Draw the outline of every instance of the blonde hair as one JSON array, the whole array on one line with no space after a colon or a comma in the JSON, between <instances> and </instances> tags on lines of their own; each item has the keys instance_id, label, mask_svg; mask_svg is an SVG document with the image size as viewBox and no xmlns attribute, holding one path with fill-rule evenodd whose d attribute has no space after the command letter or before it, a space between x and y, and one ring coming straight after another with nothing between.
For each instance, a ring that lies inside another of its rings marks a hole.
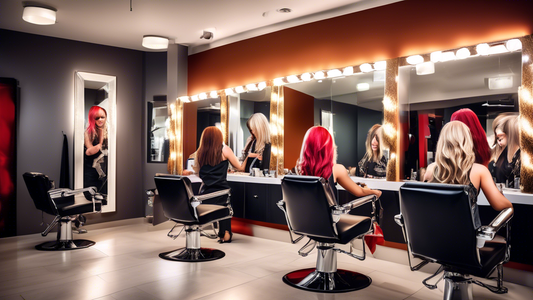
<instances>
[{"instance_id":1,"label":"blonde hair","mask_svg":"<svg viewBox=\"0 0 533 300\"><path fill-rule=\"evenodd\" d=\"M510 163L512 160L514 155L520 146L520 140L519 125L518 116L514 113L502 113L495 118L492 126L494 134L493 148L492 153L492 160L496 162L505 148L498 145L497 140L498 139L496 131L499 130L506 134L507 142L507 159Z\"/></svg>"},{"instance_id":2,"label":"blonde hair","mask_svg":"<svg viewBox=\"0 0 533 300\"><path fill-rule=\"evenodd\" d=\"M473 140L469 129L465 124L459 121L451 121L442 128L437 144L435 160L436 166L433 173L433 182L456 184L470 184L469 173L475 161L475 156Z\"/></svg>"},{"instance_id":3,"label":"blonde hair","mask_svg":"<svg viewBox=\"0 0 533 300\"><path fill-rule=\"evenodd\" d=\"M262 153L265 147L265 145L271 143L270 136L270 128L269 123L266 117L261 113L256 113L251 116L247 122L247 125L249 129L253 130L253 134L256 138L255 153ZM247 149L253 138L254 137L250 136L247 142Z\"/></svg>"},{"instance_id":4,"label":"blonde hair","mask_svg":"<svg viewBox=\"0 0 533 300\"><path fill-rule=\"evenodd\" d=\"M366 152L364 156L364 157L367 161L378 162L380 161L384 151L383 152L382 141L381 143L382 137L382 128L381 124L376 124L372 126L368 132L366 141L365 142ZM375 137L378 143L378 149L375 154L372 148L372 141Z\"/></svg>"}]
</instances>

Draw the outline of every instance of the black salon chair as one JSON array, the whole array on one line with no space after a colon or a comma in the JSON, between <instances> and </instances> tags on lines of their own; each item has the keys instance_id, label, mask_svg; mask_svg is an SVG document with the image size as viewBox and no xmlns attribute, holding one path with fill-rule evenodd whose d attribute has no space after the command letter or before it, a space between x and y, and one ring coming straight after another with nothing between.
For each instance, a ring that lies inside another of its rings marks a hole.
<instances>
[{"instance_id":1,"label":"black salon chair","mask_svg":"<svg viewBox=\"0 0 533 300\"><path fill-rule=\"evenodd\" d=\"M186 247L171 251L158 254L161 258L174 261L195 262L209 261L219 259L225 256L225 253L217 249L205 248L201 248L200 243L200 238L201 234L212 239L218 238L216 234L210 234L202 230L202 226L233 217L233 212L230 203L230 189L220 191L202 195L194 195L189 178L177 175L161 174L156 174L154 179L165 216L176 223L167 235L175 240L185 229L186 237ZM202 204L202 201L213 198L219 197L224 195L228 195L227 205ZM173 234L174 229L179 225L184 225L181 230L177 235Z\"/></svg>"},{"instance_id":2,"label":"black salon chair","mask_svg":"<svg viewBox=\"0 0 533 300\"><path fill-rule=\"evenodd\" d=\"M337 205L332 189L324 179L319 177L286 175L281 182L283 198L278 204L279 208L285 212L291 240L294 244L306 236L310 240L297 252L302 256L306 256L316 247L318 251L316 267L296 271L286 274L282 281L291 286L309 291L333 293L353 291L365 288L371 284L371 277L347 270L337 269L337 252L347 254L357 259L364 260L366 256L364 241L364 235L368 234L373 232L373 223L376 218L346 214L352 209L371 202L375 214L376 195L368 196L356 199L342 206ZM363 256L354 254L350 245L350 252L335 248L335 244L346 244L355 238L362 238L363 244ZM293 239L293 233L301 236L297 239Z\"/></svg>"},{"instance_id":3,"label":"black salon chair","mask_svg":"<svg viewBox=\"0 0 533 300\"><path fill-rule=\"evenodd\" d=\"M495 238L498 231L503 228L506 237L510 237L510 227L509 222L513 215L513 209L509 208L501 211L497 217L487 226L481 226L479 221L476 203L476 191L472 186L460 185L408 182L400 188L400 214L394 217L396 221L402 228L408 245L409 263L412 271L418 270L428 263L436 263L441 265L435 274L427 278L423 282L425 286L434 290L438 284L429 284L428 281L444 271L445 286L444 291L444 299L473 299L471 282L485 287L495 293L502 294L508 291L503 285L503 264L509 261L509 243L502 237ZM490 286L472 278L468 275L486 278L496 269L497 271L497 286ZM418 265L412 266L411 260L412 256L423 260Z\"/></svg>"},{"instance_id":4,"label":"black salon chair","mask_svg":"<svg viewBox=\"0 0 533 300\"><path fill-rule=\"evenodd\" d=\"M79 224L85 219L82 214L97 212L101 212L101 199L100 195L96 193L96 187L91 187L74 190L63 188L54 189L54 183L47 176L41 173L31 172L27 172L22 175L25 183L36 208L48 214L55 216L53 220L41 234L45 236L58 224L57 240L43 243L34 247L39 250L72 250L90 247L96 243L92 241L81 239L74 240L72 236L72 222ZM86 200L87 196L92 200Z\"/></svg>"}]
</instances>

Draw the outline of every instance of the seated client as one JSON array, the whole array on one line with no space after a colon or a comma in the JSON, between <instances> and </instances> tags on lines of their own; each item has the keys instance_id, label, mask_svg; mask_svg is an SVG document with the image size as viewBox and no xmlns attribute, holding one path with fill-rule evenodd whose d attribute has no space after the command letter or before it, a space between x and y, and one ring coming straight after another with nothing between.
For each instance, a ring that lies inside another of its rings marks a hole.
<instances>
[{"instance_id":1,"label":"seated client","mask_svg":"<svg viewBox=\"0 0 533 300\"><path fill-rule=\"evenodd\" d=\"M365 186L361 187L350 178L344 166L340 164L336 164L336 147L333 138L328 130L320 126L316 126L311 128L306 132L302 146L300 157L297 162L296 170L299 175L318 176L326 179L337 196L336 182L338 183L346 190L357 197L361 197L374 194L380 197L382 192L378 190L373 190Z\"/></svg>"},{"instance_id":2,"label":"seated client","mask_svg":"<svg viewBox=\"0 0 533 300\"><path fill-rule=\"evenodd\" d=\"M506 199L504 195L500 193L493 181L492 177L488 169L483 165L475 163L475 155L473 141L468 127L463 123L459 121L451 121L442 128L437 144L435 162L429 165L425 174L424 181L440 183L458 184L469 185L477 196L480 188L493 208L498 211L512 206L511 202ZM476 221L480 227L480 223L478 211L476 208L475 213L477 214Z\"/></svg>"},{"instance_id":3,"label":"seated client","mask_svg":"<svg viewBox=\"0 0 533 300\"><path fill-rule=\"evenodd\" d=\"M230 189L227 179L228 163L231 163L236 169L241 167L231 148L223 144L223 139L222 132L217 127L211 126L203 130L200 141L200 145L196 153L195 163L193 167L195 171L203 181L200 194L205 194L222 190ZM232 238L231 225L231 219L227 219L219 221L219 243L230 243ZM224 195L217 198L210 199L203 202L205 204L211 204L226 205L228 195Z\"/></svg>"}]
</instances>

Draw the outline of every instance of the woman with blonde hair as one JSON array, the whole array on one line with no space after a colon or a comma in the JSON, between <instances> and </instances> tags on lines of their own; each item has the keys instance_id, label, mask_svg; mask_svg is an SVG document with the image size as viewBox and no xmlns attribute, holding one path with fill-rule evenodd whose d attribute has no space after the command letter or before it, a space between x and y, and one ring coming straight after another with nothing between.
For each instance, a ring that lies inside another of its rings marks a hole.
<instances>
[{"instance_id":1,"label":"woman with blonde hair","mask_svg":"<svg viewBox=\"0 0 533 300\"><path fill-rule=\"evenodd\" d=\"M365 177L386 177L386 172L388 160L384 155L381 140L382 126L379 124L375 124L369 130L365 144L366 148L366 152L364 156L358 164L358 176Z\"/></svg>"},{"instance_id":2,"label":"woman with blonde hair","mask_svg":"<svg viewBox=\"0 0 533 300\"><path fill-rule=\"evenodd\" d=\"M224 145L222 133L219 128L212 126L205 128L201 136L200 145L196 153L195 162L193 168L203 182L200 190L200 194L205 194L227 189L230 189L227 179L228 163L239 169L241 166L237 158L228 146ZM228 219L219 221L219 243L228 243L232 241L231 223L231 219ZM207 200L202 203L206 204L228 205L228 196L224 195L217 198Z\"/></svg>"},{"instance_id":3,"label":"woman with blonde hair","mask_svg":"<svg viewBox=\"0 0 533 300\"><path fill-rule=\"evenodd\" d=\"M493 208L498 211L513 205L499 191L493 181L489 170L484 166L475 162L474 144L472 138L469 128L463 123L459 121L451 121L444 126L440 134L436 149L435 162L429 165L425 174L424 181L440 183L469 185L477 197L480 188Z\"/></svg>"},{"instance_id":4,"label":"woman with blonde hair","mask_svg":"<svg viewBox=\"0 0 533 300\"><path fill-rule=\"evenodd\" d=\"M254 113L248 120L246 124L251 134L247 141L244 149L242 155L243 166L239 171L249 172L253 168L258 168L262 170L269 169L271 148L270 131L269 123L266 117L261 113Z\"/></svg>"},{"instance_id":5,"label":"woman with blonde hair","mask_svg":"<svg viewBox=\"0 0 533 300\"><path fill-rule=\"evenodd\" d=\"M520 176L520 169L521 165L520 152L519 128L518 117L516 114L508 113L502 113L493 121L493 128L495 139L493 143L493 147L492 160L489 164L489 169L493 177L497 183L506 183L509 188L519 188L519 186L514 187L514 179Z\"/></svg>"}]
</instances>

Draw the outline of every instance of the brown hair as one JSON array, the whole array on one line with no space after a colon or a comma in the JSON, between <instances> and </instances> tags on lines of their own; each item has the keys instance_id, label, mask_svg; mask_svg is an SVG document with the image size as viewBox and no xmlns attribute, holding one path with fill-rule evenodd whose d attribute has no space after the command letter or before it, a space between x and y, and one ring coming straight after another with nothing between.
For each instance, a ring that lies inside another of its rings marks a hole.
<instances>
[{"instance_id":1,"label":"brown hair","mask_svg":"<svg viewBox=\"0 0 533 300\"><path fill-rule=\"evenodd\" d=\"M222 133L218 127L210 126L205 128L201 136L200 145L197 151L196 158L197 163L200 168L205 165L217 166L222 160L222 156L223 138Z\"/></svg>"},{"instance_id":2,"label":"brown hair","mask_svg":"<svg viewBox=\"0 0 533 300\"><path fill-rule=\"evenodd\" d=\"M366 149L365 157L366 157L368 161L377 162L381 161L380 160L383 155L383 151L381 141L382 128L381 124L376 124L372 126L368 132L367 138L365 143ZM374 153L371 146L373 138L377 138L376 139L378 143L378 148L377 153Z\"/></svg>"}]
</instances>

